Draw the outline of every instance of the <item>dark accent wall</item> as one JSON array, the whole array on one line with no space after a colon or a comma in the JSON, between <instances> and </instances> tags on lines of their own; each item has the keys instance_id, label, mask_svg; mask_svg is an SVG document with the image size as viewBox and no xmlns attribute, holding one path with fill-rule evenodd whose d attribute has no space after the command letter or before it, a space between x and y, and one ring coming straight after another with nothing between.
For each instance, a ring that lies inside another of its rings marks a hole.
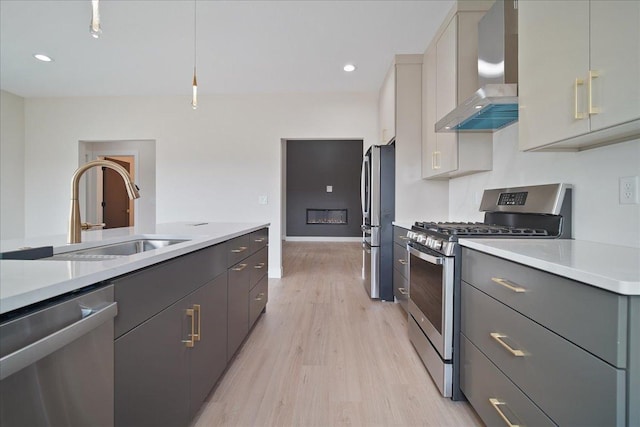
<instances>
[{"instance_id":1,"label":"dark accent wall","mask_svg":"<svg viewBox=\"0 0 640 427\"><path fill-rule=\"evenodd\" d=\"M363 152L363 140L288 140L286 150L286 236L295 236L360 237L362 220L360 200L360 177ZM348 225L325 224L306 224L306 208L317 209L348 209ZM328 193L325 188L333 185L333 192Z\"/></svg>"}]
</instances>

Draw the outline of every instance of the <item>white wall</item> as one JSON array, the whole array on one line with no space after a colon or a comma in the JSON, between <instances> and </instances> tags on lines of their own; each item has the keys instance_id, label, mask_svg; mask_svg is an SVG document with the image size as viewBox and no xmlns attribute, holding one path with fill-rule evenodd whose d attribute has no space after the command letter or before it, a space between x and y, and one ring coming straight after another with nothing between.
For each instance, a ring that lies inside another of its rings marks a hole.
<instances>
[{"instance_id":1,"label":"white wall","mask_svg":"<svg viewBox=\"0 0 640 427\"><path fill-rule=\"evenodd\" d=\"M619 205L618 184L619 177L640 175L640 140L631 141L579 152L518 152L518 125L516 124L494 134L493 155L493 171L450 180L449 203L450 220L481 221L484 215L478 211L482 191L486 188L499 188L513 186L562 182L573 185L573 237L577 239L635 247L640 247L640 205Z\"/></svg>"},{"instance_id":2,"label":"white wall","mask_svg":"<svg viewBox=\"0 0 640 427\"><path fill-rule=\"evenodd\" d=\"M24 191L25 187L24 176L24 149L25 127L24 102L23 98L14 95L5 91L0 91L0 204L0 235L2 239L18 238L23 236L25 228L24 211Z\"/></svg>"},{"instance_id":3,"label":"white wall","mask_svg":"<svg viewBox=\"0 0 640 427\"><path fill-rule=\"evenodd\" d=\"M330 138L363 139L368 146L376 139L377 101L375 94L254 94L250 95L213 95L200 97L198 110L192 111L189 97L133 97L25 99L25 194L26 237L66 233L70 178L78 164L78 141L133 140L156 140L157 218L159 223L184 220L234 221L271 221L270 240L271 277L280 275L281 255L280 236L281 138ZM259 195L268 195L269 205L258 205Z\"/></svg>"}]
</instances>

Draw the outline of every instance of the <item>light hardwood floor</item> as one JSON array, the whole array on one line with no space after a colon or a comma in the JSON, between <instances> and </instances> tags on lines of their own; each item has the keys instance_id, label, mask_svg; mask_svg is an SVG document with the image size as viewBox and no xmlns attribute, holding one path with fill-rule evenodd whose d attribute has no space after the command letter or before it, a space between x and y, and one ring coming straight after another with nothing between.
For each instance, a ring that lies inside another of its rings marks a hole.
<instances>
[{"instance_id":1,"label":"light hardwood floor","mask_svg":"<svg viewBox=\"0 0 640 427\"><path fill-rule=\"evenodd\" d=\"M406 314L398 304L370 300L363 287L361 276L362 256L360 243L287 242L283 245L284 279L269 279L269 300L266 313L262 315L230 367L192 424L193 427L222 426L482 426L481 422L467 403L453 401L441 397L408 339Z\"/></svg>"}]
</instances>

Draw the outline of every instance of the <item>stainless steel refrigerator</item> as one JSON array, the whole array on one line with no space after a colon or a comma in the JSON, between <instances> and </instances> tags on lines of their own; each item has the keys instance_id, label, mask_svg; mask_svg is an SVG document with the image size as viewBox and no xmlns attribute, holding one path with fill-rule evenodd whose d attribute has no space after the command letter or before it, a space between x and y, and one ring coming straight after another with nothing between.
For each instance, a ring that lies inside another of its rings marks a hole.
<instances>
[{"instance_id":1,"label":"stainless steel refrigerator","mask_svg":"<svg viewBox=\"0 0 640 427\"><path fill-rule=\"evenodd\" d=\"M361 197L363 216L363 276L365 289L371 298L393 301L393 259L392 255L393 243L393 233L392 224L395 214L395 147L393 143L385 146L370 146L363 159L361 177Z\"/></svg>"}]
</instances>

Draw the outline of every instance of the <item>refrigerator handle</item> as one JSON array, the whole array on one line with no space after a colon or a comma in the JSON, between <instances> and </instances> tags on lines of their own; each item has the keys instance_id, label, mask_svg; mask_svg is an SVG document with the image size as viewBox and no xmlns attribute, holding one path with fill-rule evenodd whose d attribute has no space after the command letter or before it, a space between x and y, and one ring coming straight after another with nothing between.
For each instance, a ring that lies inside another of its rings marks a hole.
<instances>
[{"instance_id":1,"label":"refrigerator handle","mask_svg":"<svg viewBox=\"0 0 640 427\"><path fill-rule=\"evenodd\" d=\"M368 174L368 170L367 166L369 162L368 157L364 156L362 164L361 177L361 202L363 218L366 218L369 214L367 203L366 190L367 192L366 185L366 174Z\"/></svg>"}]
</instances>

